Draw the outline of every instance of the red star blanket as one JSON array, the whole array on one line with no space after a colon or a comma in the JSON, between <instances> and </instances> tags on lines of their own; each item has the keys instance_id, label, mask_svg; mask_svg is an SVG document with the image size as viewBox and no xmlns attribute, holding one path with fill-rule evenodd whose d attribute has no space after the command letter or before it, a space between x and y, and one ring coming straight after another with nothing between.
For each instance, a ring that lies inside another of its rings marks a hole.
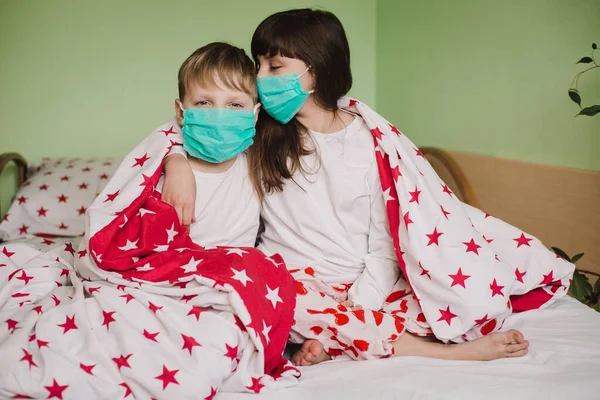
<instances>
[{"instance_id":1,"label":"red star blanket","mask_svg":"<svg viewBox=\"0 0 600 400\"><path fill-rule=\"evenodd\" d=\"M4 327L0 329L0 397L41 398L189 398L212 399L218 391L258 393L295 384L300 373L281 356L290 330L295 304L295 282L279 256L267 257L254 248L205 248L193 243L179 222L174 209L161 201L155 189L162 172L162 160L179 136L178 124L173 120L152 133L126 157L113 177L86 212L86 231L78 248L71 242L54 241L49 249L34 249L22 243L0 245L0 273L5 278L0 294L0 316Z\"/></svg>"},{"instance_id":2,"label":"red star blanket","mask_svg":"<svg viewBox=\"0 0 600 400\"><path fill-rule=\"evenodd\" d=\"M396 128L366 105L350 98L342 98L338 106L362 117L373 134L376 155L391 233L403 278L397 282L382 310L349 310L334 299L343 298L350 285L332 286L320 281L310 266L302 270L292 271L297 283L298 296L292 338L299 342L307 338L317 339L323 343L327 352L333 356L342 355L357 359L367 359L388 356L394 352L390 343L406 330L419 335L433 335L444 342L472 340L501 329L504 321L511 313L542 307L567 294L574 267L550 251L536 238L459 200L438 176L418 148Z\"/></svg>"}]
</instances>

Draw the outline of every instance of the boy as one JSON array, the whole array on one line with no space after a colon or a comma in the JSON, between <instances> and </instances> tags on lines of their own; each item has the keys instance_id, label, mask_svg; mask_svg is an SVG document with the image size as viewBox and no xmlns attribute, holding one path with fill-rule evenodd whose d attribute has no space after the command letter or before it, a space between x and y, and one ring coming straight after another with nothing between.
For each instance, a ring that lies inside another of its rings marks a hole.
<instances>
[{"instance_id":1,"label":"boy","mask_svg":"<svg viewBox=\"0 0 600 400\"><path fill-rule=\"evenodd\" d=\"M197 191L194 215L182 219L182 223L189 226L191 239L196 243L205 247L223 246L254 247L259 227L260 204L249 176L247 155L244 151L253 143L256 119L260 105L257 101L257 90L254 64L242 49L225 43L215 42L196 50L181 66L178 75L179 98L174 101L177 120L182 129L183 146L174 146L169 155L178 154L187 157L196 184L195 188L180 188L178 190ZM182 156L173 156L168 161L186 162ZM159 181L157 189L162 192L164 183L164 177ZM165 170L172 163L165 163ZM169 199L162 199L171 204Z\"/></svg>"}]
</instances>

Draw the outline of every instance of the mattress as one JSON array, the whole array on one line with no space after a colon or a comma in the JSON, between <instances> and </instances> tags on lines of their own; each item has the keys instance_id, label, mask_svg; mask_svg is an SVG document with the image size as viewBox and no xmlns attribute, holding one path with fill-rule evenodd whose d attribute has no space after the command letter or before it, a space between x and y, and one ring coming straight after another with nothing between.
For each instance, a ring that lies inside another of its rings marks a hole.
<instances>
[{"instance_id":1,"label":"mattress","mask_svg":"<svg viewBox=\"0 0 600 400\"><path fill-rule=\"evenodd\" d=\"M530 342L530 352L526 357L483 362L461 361L448 361L416 357L392 358L373 361L333 361L313 366L301 368L302 376L298 385L292 388L260 395L223 393L216 396L216 400L266 400L283 399L287 400L378 399L410 400L423 399L459 399L463 400L498 399L567 399L571 400L590 399L600 399L600 314L571 298L566 297L547 308L513 315L506 321L504 329L514 328L521 330Z\"/></svg>"}]
</instances>

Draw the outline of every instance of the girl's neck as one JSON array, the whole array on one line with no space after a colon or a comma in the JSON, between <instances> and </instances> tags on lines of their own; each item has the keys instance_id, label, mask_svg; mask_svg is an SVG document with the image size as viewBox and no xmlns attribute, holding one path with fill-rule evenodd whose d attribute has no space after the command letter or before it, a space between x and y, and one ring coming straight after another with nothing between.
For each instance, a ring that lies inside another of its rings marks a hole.
<instances>
[{"instance_id":1,"label":"girl's neck","mask_svg":"<svg viewBox=\"0 0 600 400\"><path fill-rule=\"evenodd\" d=\"M326 110L318 106L311 97L310 97L295 117L303 126L312 131L323 133L332 133L337 132L343 129L353 121L354 116L348 113L338 110L334 111Z\"/></svg>"}]
</instances>

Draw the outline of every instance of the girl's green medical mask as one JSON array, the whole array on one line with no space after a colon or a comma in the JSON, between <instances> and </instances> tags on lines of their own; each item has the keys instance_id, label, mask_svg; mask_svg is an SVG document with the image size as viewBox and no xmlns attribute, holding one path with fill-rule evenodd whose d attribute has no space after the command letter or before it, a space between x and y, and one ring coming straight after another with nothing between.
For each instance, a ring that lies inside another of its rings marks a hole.
<instances>
[{"instance_id":1,"label":"girl's green medical mask","mask_svg":"<svg viewBox=\"0 0 600 400\"><path fill-rule=\"evenodd\" d=\"M255 115L258 105L253 110L239 110L219 108L189 108L184 110L180 102L184 117L182 122L183 148L189 155L211 163L220 163L231 159L248 148L252 144L255 133Z\"/></svg>"},{"instance_id":2,"label":"girl's green medical mask","mask_svg":"<svg viewBox=\"0 0 600 400\"><path fill-rule=\"evenodd\" d=\"M309 92L304 91L301 86L300 79L310 68L310 66L301 74L293 74L261 77L257 79L258 92L260 100L266 112L276 120L283 124L287 124L296 114L302 107L310 94L314 92L313 89Z\"/></svg>"}]
</instances>

